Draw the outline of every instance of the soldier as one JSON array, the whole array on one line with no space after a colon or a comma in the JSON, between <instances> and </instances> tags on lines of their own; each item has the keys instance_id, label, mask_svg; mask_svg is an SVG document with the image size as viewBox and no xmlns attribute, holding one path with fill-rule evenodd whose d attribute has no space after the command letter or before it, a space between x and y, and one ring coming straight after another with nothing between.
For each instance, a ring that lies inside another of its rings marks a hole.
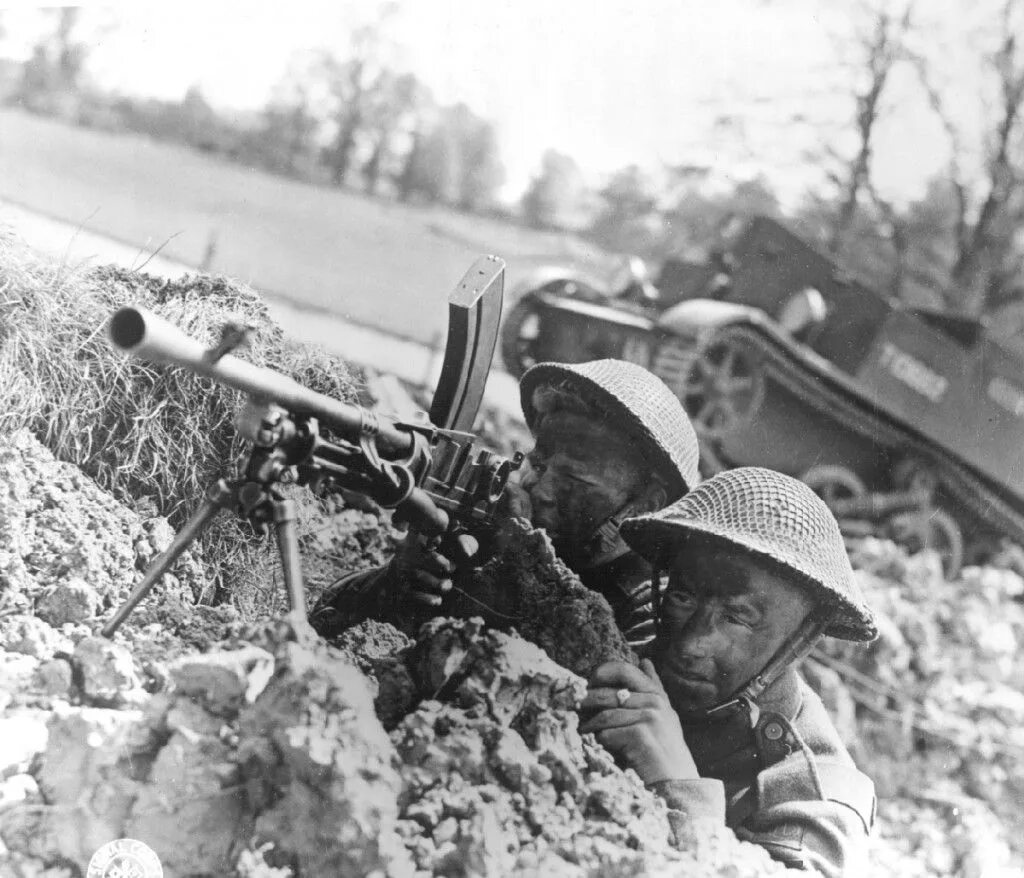
<instances>
[{"instance_id":1,"label":"soldier","mask_svg":"<svg viewBox=\"0 0 1024 878\"><path fill-rule=\"evenodd\" d=\"M821 703L793 668L822 635L867 642L877 636L874 621L854 578L837 523L825 504L802 483L774 471L752 467L727 471L712 477L670 508L624 522L622 533L628 543L669 575L667 588L655 612L658 633L639 669L624 663L607 663L596 670L581 709L586 719L580 730L592 733L667 802L676 834L729 826L740 838L762 845L778 861L829 876L852 874L854 856L862 852L874 817L875 796L872 781L856 769Z\"/></svg>"},{"instance_id":2,"label":"soldier","mask_svg":"<svg viewBox=\"0 0 1024 878\"><path fill-rule=\"evenodd\" d=\"M650 565L623 542L618 529L624 517L657 510L681 496L699 480L697 439L691 424L677 398L661 380L637 364L615 360L600 360L578 365L543 363L530 368L520 380L521 408L536 443L520 474L520 486L508 489L508 513L521 515L547 530L560 557L579 575L583 583L608 599L620 628L638 643L654 635L649 602ZM435 609L452 585L453 562L432 543L415 536L404 541L388 567L352 575L325 593L310 616L317 632L327 637L368 617L389 618L389 591L397 585L409 603ZM476 554L477 543L464 537L461 542L462 561Z\"/></svg>"}]
</instances>

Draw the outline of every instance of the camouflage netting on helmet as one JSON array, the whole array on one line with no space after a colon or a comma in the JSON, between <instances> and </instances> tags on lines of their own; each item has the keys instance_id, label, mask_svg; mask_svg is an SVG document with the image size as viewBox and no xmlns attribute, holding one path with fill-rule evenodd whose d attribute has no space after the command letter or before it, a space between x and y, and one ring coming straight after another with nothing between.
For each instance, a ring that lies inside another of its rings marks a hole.
<instances>
[{"instance_id":1,"label":"camouflage netting on helmet","mask_svg":"<svg viewBox=\"0 0 1024 878\"><path fill-rule=\"evenodd\" d=\"M823 501L802 482L773 470L757 467L742 467L717 473L670 507L624 522L621 534L632 547L653 562L668 564L685 539L711 540L731 551L743 552L770 565L784 577L791 578L810 591L831 614L825 633L834 637L858 641L871 641L875 635L875 622L852 571L838 522Z\"/></svg>"},{"instance_id":2,"label":"camouflage netting on helmet","mask_svg":"<svg viewBox=\"0 0 1024 878\"><path fill-rule=\"evenodd\" d=\"M540 363L527 370L520 382L521 405L527 423L533 430L539 413L536 394L540 388L554 387L580 398L604 414L610 424L625 430L652 467L665 481L672 500L699 483L699 449L695 431L679 400L661 380L637 364L620 360L603 359L580 364Z\"/></svg>"}]
</instances>

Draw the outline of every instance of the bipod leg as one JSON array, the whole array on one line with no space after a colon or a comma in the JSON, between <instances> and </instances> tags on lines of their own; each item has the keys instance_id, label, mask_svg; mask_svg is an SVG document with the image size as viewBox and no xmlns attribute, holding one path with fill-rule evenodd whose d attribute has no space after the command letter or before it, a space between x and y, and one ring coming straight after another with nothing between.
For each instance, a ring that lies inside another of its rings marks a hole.
<instances>
[{"instance_id":1,"label":"bipod leg","mask_svg":"<svg viewBox=\"0 0 1024 878\"><path fill-rule=\"evenodd\" d=\"M151 562L142 579L133 590L130 596L101 630L101 635L109 639L160 579L199 535L213 516L221 509L232 504L235 496L235 491L225 480L221 479L207 490L206 499L192 514L165 551L161 553Z\"/></svg>"},{"instance_id":2,"label":"bipod leg","mask_svg":"<svg viewBox=\"0 0 1024 878\"><path fill-rule=\"evenodd\" d=\"M292 500L277 498L273 502L273 516L278 547L280 555L291 614L292 618L303 623L308 622L305 603L305 596L296 524L297 516L296 503Z\"/></svg>"}]
</instances>

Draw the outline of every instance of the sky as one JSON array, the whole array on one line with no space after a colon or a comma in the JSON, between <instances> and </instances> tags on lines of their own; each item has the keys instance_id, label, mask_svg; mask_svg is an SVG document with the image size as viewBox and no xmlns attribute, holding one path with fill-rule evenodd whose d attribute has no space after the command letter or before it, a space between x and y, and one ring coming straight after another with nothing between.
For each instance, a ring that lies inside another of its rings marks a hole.
<instances>
[{"instance_id":1,"label":"sky","mask_svg":"<svg viewBox=\"0 0 1024 878\"><path fill-rule=\"evenodd\" d=\"M443 103L464 101L497 126L510 198L524 188L548 147L572 155L593 182L628 164L712 164L721 179L736 180L764 173L787 200L820 183L820 168L806 157L852 116L849 75L839 67L851 34L847 0L405 0L387 27L392 37L391 64L416 73ZM85 31L94 47L91 69L102 84L123 91L175 99L196 83L214 105L243 109L260 107L296 52L325 46L343 52L351 27L379 13L380 0L294 0L287 2L216 0L136 3L89 3ZM944 165L949 155L937 123L908 79L894 84L894 108L879 133L877 178L883 192L900 203L921 195L926 178ZM0 53L23 54L39 30L39 3L0 2L7 36ZM927 7L939 37L963 16L960 0L931 0Z\"/></svg>"}]
</instances>

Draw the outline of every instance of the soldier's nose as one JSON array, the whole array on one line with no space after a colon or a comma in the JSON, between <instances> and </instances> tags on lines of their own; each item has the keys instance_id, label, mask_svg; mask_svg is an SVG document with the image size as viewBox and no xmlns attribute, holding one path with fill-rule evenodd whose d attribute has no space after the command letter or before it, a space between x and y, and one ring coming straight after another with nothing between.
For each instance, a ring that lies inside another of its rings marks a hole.
<instances>
[{"instance_id":1,"label":"soldier's nose","mask_svg":"<svg viewBox=\"0 0 1024 878\"><path fill-rule=\"evenodd\" d=\"M536 477L527 485L523 485L529 495L531 500L535 505L550 502L553 496L552 485L553 480L546 473L542 476Z\"/></svg>"}]
</instances>

